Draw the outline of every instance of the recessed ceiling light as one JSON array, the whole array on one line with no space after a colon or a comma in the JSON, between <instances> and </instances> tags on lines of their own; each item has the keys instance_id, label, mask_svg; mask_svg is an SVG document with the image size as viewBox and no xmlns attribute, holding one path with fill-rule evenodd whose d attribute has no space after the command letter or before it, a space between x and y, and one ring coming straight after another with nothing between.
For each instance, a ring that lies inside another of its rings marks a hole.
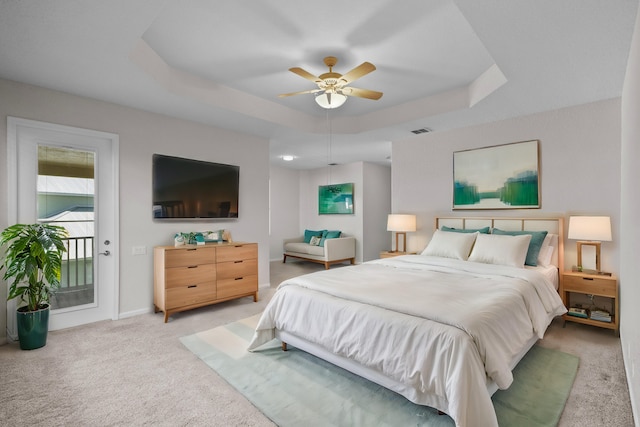
<instances>
[{"instance_id":1,"label":"recessed ceiling light","mask_svg":"<svg viewBox=\"0 0 640 427\"><path fill-rule=\"evenodd\" d=\"M284 155L280 157L285 161L290 161L294 160L295 156L291 155Z\"/></svg>"}]
</instances>

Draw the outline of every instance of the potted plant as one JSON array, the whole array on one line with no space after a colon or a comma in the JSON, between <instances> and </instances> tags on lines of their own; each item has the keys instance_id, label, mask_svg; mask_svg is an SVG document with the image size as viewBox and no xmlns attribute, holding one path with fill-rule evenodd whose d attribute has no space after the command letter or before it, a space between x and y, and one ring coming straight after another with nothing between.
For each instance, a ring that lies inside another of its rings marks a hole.
<instances>
[{"instance_id":1,"label":"potted plant","mask_svg":"<svg viewBox=\"0 0 640 427\"><path fill-rule=\"evenodd\" d=\"M39 348L45 345L47 336L51 294L60 286L62 255L65 250L63 240L68 234L65 228L48 224L35 224L18 224L8 227L0 233L0 249L6 245L6 249L0 266L0 270L4 269L4 280L11 280L7 299L20 298L22 303L17 310L17 323L20 348L26 350Z\"/></svg>"}]
</instances>

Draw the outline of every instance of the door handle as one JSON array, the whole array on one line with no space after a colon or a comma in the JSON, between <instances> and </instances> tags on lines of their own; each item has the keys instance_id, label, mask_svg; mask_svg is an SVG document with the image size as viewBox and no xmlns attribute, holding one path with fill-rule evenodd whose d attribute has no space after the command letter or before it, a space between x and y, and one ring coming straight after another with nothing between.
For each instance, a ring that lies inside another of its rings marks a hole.
<instances>
[{"instance_id":1,"label":"door handle","mask_svg":"<svg viewBox=\"0 0 640 427\"><path fill-rule=\"evenodd\" d=\"M108 256L112 253L108 250L103 251L105 252L100 252L99 255L103 255ZM104 244L108 246L111 243L110 240L106 240L105 239Z\"/></svg>"}]
</instances>

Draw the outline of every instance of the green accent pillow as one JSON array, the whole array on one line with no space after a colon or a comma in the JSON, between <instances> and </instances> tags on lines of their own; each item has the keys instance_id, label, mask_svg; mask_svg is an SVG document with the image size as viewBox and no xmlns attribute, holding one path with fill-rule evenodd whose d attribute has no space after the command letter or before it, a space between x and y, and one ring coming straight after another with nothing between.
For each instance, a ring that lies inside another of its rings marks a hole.
<instances>
[{"instance_id":1,"label":"green accent pillow","mask_svg":"<svg viewBox=\"0 0 640 427\"><path fill-rule=\"evenodd\" d=\"M471 233L478 232L484 234L489 234L490 228L489 226L478 229L460 229L444 226L442 226L441 229L443 231L455 232L466 233Z\"/></svg>"},{"instance_id":2,"label":"green accent pillow","mask_svg":"<svg viewBox=\"0 0 640 427\"><path fill-rule=\"evenodd\" d=\"M341 231L337 230L330 231L326 230L324 230L319 246L323 247L326 239L337 238L341 237Z\"/></svg>"},{"instance_id":3,"label":"green accent pillow","mask_svg":"<svg viewBox=\"0 0 640 427\"><path fill-rule=\"evenodd\" d=\"M316 231L307 229L304 233L304 243L310 243L311 237L315 236L322 237L323 233L327 230L322 230Z\"/></svg>"},{"instance_id":4,"label":"green accent pillow","mask_svg":"<svg viewBox=\"0 0 640 427\"><path fill-rule=\"evenodd\" d=\"M525 265L532 266L537 266L538 256L544 240L548 232L546 231L506 231L494 228L491 234L502 235L523 235L527 234L532 235L525 261Z\"/></svg>"}]
</instances>

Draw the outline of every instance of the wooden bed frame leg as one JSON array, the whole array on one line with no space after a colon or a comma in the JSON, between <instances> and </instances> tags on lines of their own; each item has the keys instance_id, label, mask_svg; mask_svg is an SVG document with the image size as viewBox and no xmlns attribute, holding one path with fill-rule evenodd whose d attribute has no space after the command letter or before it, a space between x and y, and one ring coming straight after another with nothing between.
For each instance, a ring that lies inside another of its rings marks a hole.
<instances>
[{"instance_id":1,"label":"wooden bed frame leg","mask_svg":"<svg viewBox=\"0 0 640 427\"><path fill-rule=\"evenodd\" d=\"M286 263L287 256L285 253L283 256L283 263Z\"/></svg>"},{"instance_id":2,"label":"wooden bed frame leg","mask_svg":"<svg viewBox=\"0 0 640 427\"><path fill-rule=\"evenodd\" d=\"M288 351L288 350L286 342L282 342L281 347L282 345L282 351Z\"/></svg>"}]
</instances>

